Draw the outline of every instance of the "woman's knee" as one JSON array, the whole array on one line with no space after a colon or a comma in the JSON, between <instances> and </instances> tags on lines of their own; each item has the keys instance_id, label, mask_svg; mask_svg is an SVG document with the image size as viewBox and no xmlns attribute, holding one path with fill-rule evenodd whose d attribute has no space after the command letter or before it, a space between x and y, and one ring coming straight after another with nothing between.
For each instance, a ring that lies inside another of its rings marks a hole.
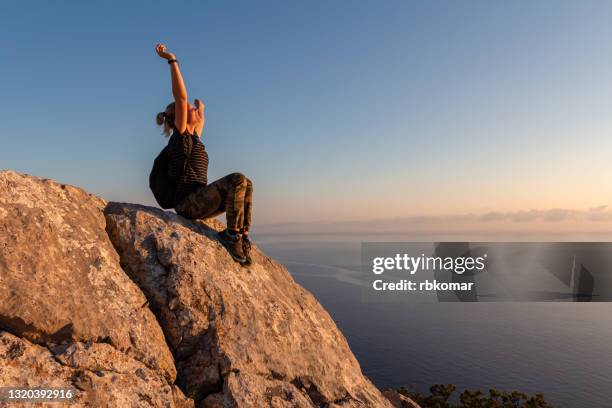
<instances>
[{"instance_id":1,"label":"woman's knee","mask_svg":"<svg viewBox=\"0 0 612 408\"><path fill-rule=\"evenodd\" d=\"M228 176L232 185L238 186L241 185L246 186L247 184L247 179L245 175L241 173L237 172L233 173Z\"/></svg>"}]
</instances>

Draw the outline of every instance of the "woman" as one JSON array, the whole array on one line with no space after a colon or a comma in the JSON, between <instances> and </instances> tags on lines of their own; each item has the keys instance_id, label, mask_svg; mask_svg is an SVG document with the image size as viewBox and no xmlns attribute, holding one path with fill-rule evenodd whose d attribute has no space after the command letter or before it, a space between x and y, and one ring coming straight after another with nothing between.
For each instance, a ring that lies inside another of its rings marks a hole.
<instances>
[{"instance_id":1,"label":"woman","mask_svg":"<svg viewBox=\"0 0 612 408\"><path fill-rule=\"evenodd\" d=\"M219 234L219 239L234 259L241 264L247 264L251 261L249 253L251 245L248 237L251 220L252 193L253 189L252 182L240 173L233 173L207 185L208 155L200 139L205 121L204 112L205 106L199 99L195 99L194 105L188 103L187 93L175 54L168 52L164 44L157 44L156 51L160 57L167 60L170 67L174 102L168 105L165 111L157 114L156 123L163 128L164 135L170 136L169 144L170 156L169 172L171 177L177 181L177 187L174 198L175 210L179 215L192 219L212 218L226 211L227 228Z\"/></svg>"}]
</instances>

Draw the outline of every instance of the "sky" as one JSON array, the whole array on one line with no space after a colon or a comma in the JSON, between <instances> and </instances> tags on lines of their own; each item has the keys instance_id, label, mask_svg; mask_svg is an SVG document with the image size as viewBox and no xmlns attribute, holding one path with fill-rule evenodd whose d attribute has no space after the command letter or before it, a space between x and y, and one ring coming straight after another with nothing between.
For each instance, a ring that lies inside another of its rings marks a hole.
<instances>
[{"instance_id":1,"label":"sky","mask_svg":"<svg viewBox=\"0 0 612 408\"><path fill-rule=\"evenodd\" d=\"M0 70L0 167L74 184L110 200L155 204L147 183L152 161L167 141L153 119L172 100L168 65L154 53L154 44L163 41L179 60L190 99L199 98L207 104L203 141L210 156L209 181L239 170L254 181L254 225L299 222L343 222L408 217L440 217L562 209L585 213L612 204L612 24L612 1L528 1L506 2L476 1L240 1L122 2L119 1L4 2L0 7L2 50Z\"/></svg>"}]
</instances>

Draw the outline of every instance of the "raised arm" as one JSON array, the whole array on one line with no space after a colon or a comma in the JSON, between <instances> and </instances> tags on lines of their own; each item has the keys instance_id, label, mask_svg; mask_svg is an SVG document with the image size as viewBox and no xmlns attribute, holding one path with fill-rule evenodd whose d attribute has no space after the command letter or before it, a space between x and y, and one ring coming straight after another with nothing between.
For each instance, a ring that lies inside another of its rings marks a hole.
<instances>
[{"instance_id":1,"label":"raised arm","mask_svg":"<svg viewBox=\"0 0 612 408\"><path fill-rule=\"evenodd\" d=\"M203 128L205 123L205 117L204 113L205 109L205 105L201 100L197 99L194 100L196 109L197 107L199 120L196 130L197 134L201 137Z\"/></svg>"},{"instance_id":2,"label":"raised arm","mask_svg":"<svg viewBox=\"0 0 612 408\"><path fill-rule=\"evenodd\" d=\"M172 84L172 91L175 102L175 125L181 134L185 132L187 125L187 108L188 104L187 99L187 93L179 67L174 54L167 52L165 45L161 44L156 44L156 51L160 57L170 61L174 60L175 62L169 63L170 67Z\"/></svg>"}]
</instances>

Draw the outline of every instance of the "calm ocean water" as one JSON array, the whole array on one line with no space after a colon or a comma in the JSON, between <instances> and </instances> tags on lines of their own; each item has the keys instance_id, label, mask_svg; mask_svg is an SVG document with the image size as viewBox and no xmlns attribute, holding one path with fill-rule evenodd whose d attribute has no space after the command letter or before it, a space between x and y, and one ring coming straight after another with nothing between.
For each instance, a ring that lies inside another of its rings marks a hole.
<instances>
[{"instance_id":1,"label":"calm ocean water","mask_svg":"<svg viewBox=\"0 0 612 408\"><path fill-rule=\"evenodd\" d=\"M259 235L255 241L266 253L284 263L296 281L312 292L328 311L344 334L367 376L380 388L406 386L425 392L434 383L454 383L460 388L519 390L530 394L541 393L555 408L612 408L612 303L366 303L361 301L360 272L360 242L365 241L404 241L396 237L291 235Z\"/></svg>"}]
</instances>

